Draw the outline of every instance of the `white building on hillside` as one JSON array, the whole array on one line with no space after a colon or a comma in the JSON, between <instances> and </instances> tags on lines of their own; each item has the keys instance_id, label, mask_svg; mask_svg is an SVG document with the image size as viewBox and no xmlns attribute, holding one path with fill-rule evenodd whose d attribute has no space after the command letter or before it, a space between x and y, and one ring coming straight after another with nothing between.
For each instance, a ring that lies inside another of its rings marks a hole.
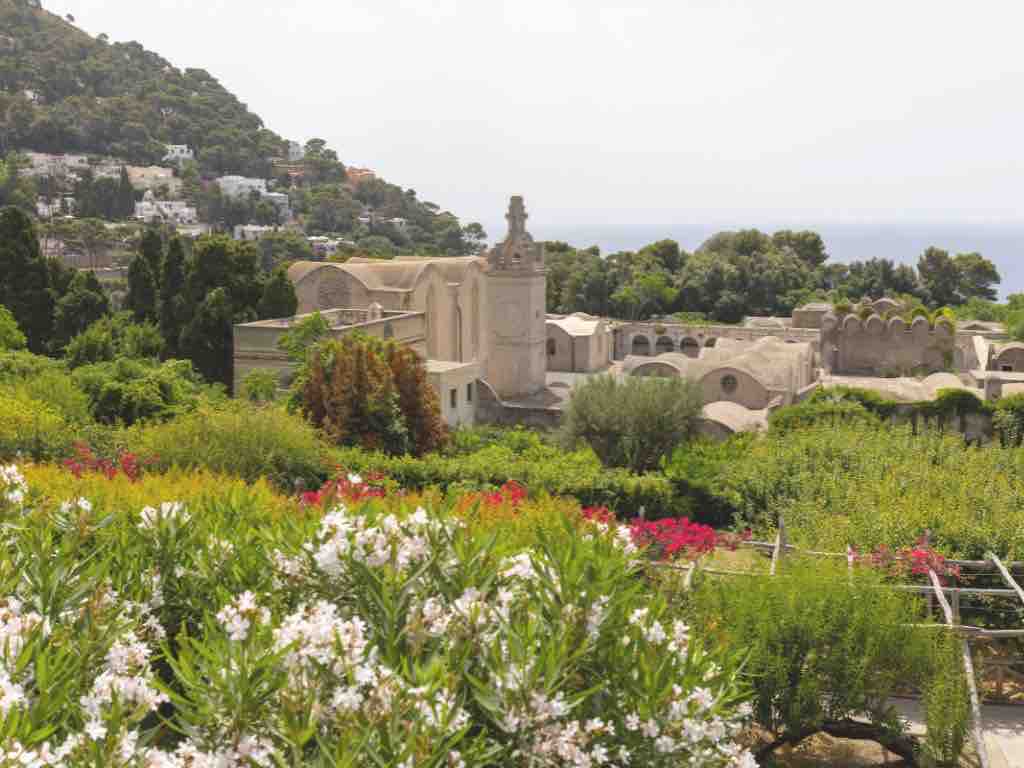
<instances>
[{"instance_id":1,"label":"white building on hillside","mask_svg":"<svg viewBox=\"0 0 1024 768\"><path fill-rule=\"evenodd\" d=\"M186 145L178 145L168 144L166 147L166 153L162 161L179 164L185 161L195 160L194 152Z\"/></svg>"},{"instance_id":2,"label":"white building on hillside","mask_svg":"<svg viewBox=\"0 0 1024 768\"><path fill-rule=\"evenodd\" d=\"M298 142L294 141L290 141L288 147L288 158L289 162L298 162L304 160L304 147Z\"/></svg>"},{"instance_id":3,"label":"white building on hillside","mask_svg":"<svg viewBox=\"0 0 1024 768\"><path fill-rule=\"evenodd\" d=\"M253 191L263 195L267 195L267 180L234 175L220 177L216 181L224 196L236 199L249 197Z\"/></svg>"},{"instance_id":4,"label":"white building on hillside","mask_svg":"<svg viewBox=\"0 0 1024 768\"><path fill-rule=\"evenodd\" d=\"M245 225L237 225L234 227L233 234L235 240L244 241L257 241L274 232L278 231L278 227L270 226L247 224Z\"/></svg>"},{"instance_id":5,"label":"white building on hillside","mask_svg":"<svg viewBox=\"0 0 1024 768\"><path fill-rule=\"evenodd\" d=\"M188 205L186 201L168 201L156 200L152 192L147 190L141 202L136 203L134 218L147 222L155 221L170 222L177 224L195 224L199 221L196 208Z\"/></svg>"}]
</instances>

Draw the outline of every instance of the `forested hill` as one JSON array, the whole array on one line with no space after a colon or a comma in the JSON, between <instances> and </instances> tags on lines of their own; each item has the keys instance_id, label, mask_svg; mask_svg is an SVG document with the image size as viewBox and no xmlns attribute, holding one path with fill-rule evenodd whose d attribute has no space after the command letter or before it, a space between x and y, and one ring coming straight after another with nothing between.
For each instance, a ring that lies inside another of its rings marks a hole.
<instances>
[{"instance_id":1,"label":"forested hill","mask_svg":"<svg viewBox=\"0 0 1024 768\"><path fill-rule=\"evenodd\" d=\"M15 149L114 155L137 165L157 162L165 153L164 144L186 144L197 150L202 171L216 175L233 173L264 177L269 175L268 157L283 155L287 147L283 139L263 126L263 121L203 69L178 69L137 42L109 43L102 34L95 39L66 20L37 7L35 0L0 0L0 153Z\"/></svg>"}]
</instances>

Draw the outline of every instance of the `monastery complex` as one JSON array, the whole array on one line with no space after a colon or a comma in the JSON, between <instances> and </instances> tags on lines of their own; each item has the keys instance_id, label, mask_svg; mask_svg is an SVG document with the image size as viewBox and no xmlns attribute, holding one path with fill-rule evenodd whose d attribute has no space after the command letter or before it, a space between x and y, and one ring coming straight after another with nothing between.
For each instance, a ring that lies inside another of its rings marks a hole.
<instances>
[{"instance_id":1,"label":"monastery complex","mask_svg":"<svg viewBox=\"0 0 1024 768\"><path fill-rule=\"evenodd\" d=\"M995 323L935 321L922 316L905 322L900 304L886 297L841 311L829 304L809 304L794 311L792 317L750 317L741 325L688 325L668 320L628 323L580 314L565 316L547 314L544 248L526 229L527 214L521 197L512 197L507 216L507 238L482 256L451 258L400 257L390 260L354 258L344 263L299 261L288 270L299 300L298 316L236 325L234 329L235 381L256 367L279 370L283 386L291 376L290 362L276 343L292 325L318 310L338 336L355 331L408 344L425 358L431 382L439 394L444 418L451 426L479 422L555 425L574 385L591 374L688 377L698 382L705 400L702 430L713 437L763 426L771 410L803 400L818 387L839 384L868 388L894 400L908 403L934 399L939 389L967 389L985 400L1024 391L1024 344L1008 343L1004 328Z\"/></svg>"}]
</instances>

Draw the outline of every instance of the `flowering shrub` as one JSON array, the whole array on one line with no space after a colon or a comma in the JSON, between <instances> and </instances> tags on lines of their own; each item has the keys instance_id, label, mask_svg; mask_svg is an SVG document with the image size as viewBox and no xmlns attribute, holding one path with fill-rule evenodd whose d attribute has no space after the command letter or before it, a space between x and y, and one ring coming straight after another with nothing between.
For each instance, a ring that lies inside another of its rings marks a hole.
<instances>
[{"instance_id":1,"label":"flowering shrub","mask_svg":"<svg viewBox=\"0 0 1024 768\"><path fill-rule=\"evenodd\" d=\"M63 466L69 470L76 478L81 478L86 473L99 473L111 480L119 471L131 481L137 481L141 474L143 467L154 463L157 459L153 458L140 461L134 453L123 450L115 460L97 457L88 444L79 441L73 445L74 457L63 460Z\"/></svg>"},{"instance_id":2,"label":"flowering shrub","mask_svg":"<svg viewBox=\"0 0 1024 768\"><path fill-rule=\"evenodd\" d=\"M914 546L894 551L884 545L879 545L873 552L863 555L853 552L856 559L861 562L865 562L894 576L914 575L927 577L930 570L942 579L957 579L961 576L959 566L947 562L945 557L930 547L923 536Z\"/></svg>"},{"instance_id":3,"label":"flowering shrub","mask_svg":"<svg viewBox=\"0 0 1024 768\"><path fill-rule=\"evenodd\" d=\"M735 740L747 714L735 657L707 648L661 594L650 594L637 577L637 548L629 538L593 530L582 537L570 522L536 536L527 547L463 523L446 509L407 508L404 498L391 495L320 507L293 505L298 514L280 516L258 493L242 488L212 489L188 503L157 499L133 509L76 496L53 505L13 467L0 472L0 523L0 546L10 555L0 562L0 765L217 766L314 765L475 768L487 766L753 766L752 758Z\"/></svg>"},{"instance_id":4,"label":"flowering shrub","mask_svg":"<svg viewBox=\"0 0 1024 768\"><path fill-rule=\"evenodd\" d=\"M686 518L666 518L654 521L634 520L627 525L630 536L637 545L646 548L650 554L662 559L681 557L692 558L709 553L720 547L735 550L740 542L750 538L751 532L747 530L739 534L715 530L709 526L693 522ZM615 516L605 507L589 507L581 510L581 518L603 527L615 525Z\"/></svg>"},{"instance_id":5,"label":"flowering shrub","mask_svg":"<svg viewBox=\"0 0 1024 768\"><path fill-rule=\"evenodd\" d=\"M368 475L366 479L356 473L343 473L337 479L328 481L318 490L301 494L302 503L307 505L320 506L336 500L350 503L363 501L372 498L383 498L386 494L386 489L378 484L386 478L376 473Z\"/></svg>"}]
</instances>

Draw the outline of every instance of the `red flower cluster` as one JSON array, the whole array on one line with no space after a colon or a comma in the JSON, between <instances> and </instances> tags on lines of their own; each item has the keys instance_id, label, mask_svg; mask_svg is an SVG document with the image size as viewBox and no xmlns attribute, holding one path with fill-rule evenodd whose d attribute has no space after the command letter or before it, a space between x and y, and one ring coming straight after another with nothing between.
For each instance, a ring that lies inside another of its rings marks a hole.
<instances>
[{"instance_id":1,"label":"red flower cluster","mask_svg":"<svg viewBox=\"0 0 1024 768\"><path fill-rule=\"evenodd\" d=\"M581 510L581 516L584 520L602 524L609 525L615 522L615 515L606 507L600 507L586 507Z\"/></svg>"},{"instance_id":2,"label":"red flower cluster","mask_svg":"<svg viewBox=\"0 0 1024 768\"><path fill-rule=\"evenodd\" d=\"M304 505L319 506L330 500L339 499L349 503L357 503L372 498L383 498L386 494L386 489L376 484L384 479L383 475L375 474L369 474L365 479L357 475L343 472L337 479L328 481L318 490L301 494L301 500Z\"/></svg>"},{"instance_id":3,"label":"red flower cluster","mask_svg":"<svg viewBox=\"0 0 1024 768\"><path fill-rule=\"evenodd\" d=\"M482 499L486 505L494 507L508 504L513 507L517 506L525 500L527 496L527 492L525 488L512 480L509 480L496 491L491 493L483 494Z\"/></svg>"},{"instance_id":4,"label":"red flower cluster","mask_svg":"<svg viewBox=\"0 0 1024 768\"><path fill-rule=\"evenodd\" d=\"M894 575L916 575L927 576L929 570L933 570L939 578L948 577L957 580L960 576L959 566L948 563L944 556L933 550L923 537L912 547L894 551L883 545L879 546L873 553L859 557L854 550L853 554L856 559L869 562L873 567L884 569Z\"/></svg>"},{"instance_id":5,"label":"red flower cluster","mask_svg":"<svg viewBox=\"0 0 1024 768\"><path fill-rule=\"evenodd\" d=\"M634 542L639 545L653 547L659 550L662 558L667 559L677 555L693 557L713 551L719 542L718 536L712 527L692 522L687 518L666 518L654 521L636 521L631 524L630 528Z\"/></svg>"},{"instance_id":6,"label":"red flower cluster","mask_svg":"<svg viewBox=\"0 0 1024 768\"><path fill-rule=\"evenodd\" d=\"M93 451L89 445L83 442L74 443L75 457L64 460L63 464L76 478L80 478L86 473L98 473L103 475L108 479L112 479L120 472L133 482L140 478L144 466L154 463L157 459L151 458L142 461L133 453L125 451L120 453L116 460L98 457Z\"/></svg>"}]
</instances>

